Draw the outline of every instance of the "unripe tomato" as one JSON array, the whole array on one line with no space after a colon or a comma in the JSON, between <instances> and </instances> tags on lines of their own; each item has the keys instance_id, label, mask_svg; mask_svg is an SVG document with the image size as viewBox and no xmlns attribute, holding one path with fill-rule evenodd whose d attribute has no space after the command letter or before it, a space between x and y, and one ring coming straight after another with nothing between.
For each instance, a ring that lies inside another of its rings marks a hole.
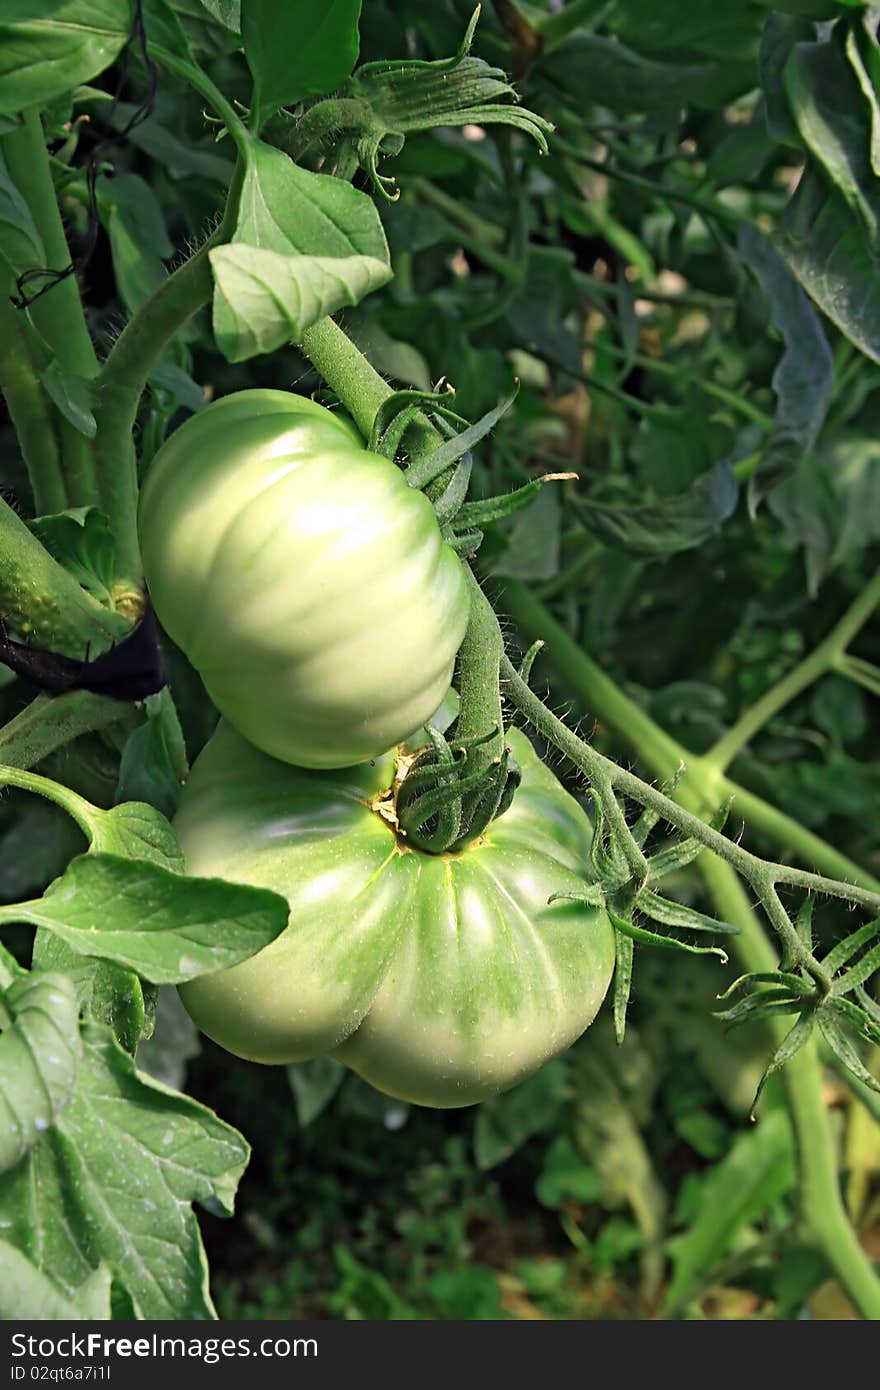
<instances>
[{"instance_id":1,"label":"unripe tomato","mask_svg":"<svg viewBox=\"0 0 880 1390\"><path fill-rule=\"evenodd\" d=\"M403 473L391 462L366 450L352 424L309 399L275 390L247 390L220 399L186 421L160 449L150 469L140 500L139 528L146 579L160 621L199 672L212 699L229 721L255 745L279 759L309 768L340 768L378 756L432 716L445 694L468 619L467 585L459 558L443 540L429 500L407 485Z\"/></svg>"},{"instance_id":2,"label":"unripe tomato","mask_svg":"<svg viewBox=\"0 0 880 1390\"><path fill-rule=\"evenodd\" d=\"M271 888L289 898L291 919L284 934L249 961L182 986L182 999L200 1029L237 1056L265 1063L290 1063L330 1052L386 1094L425 1106L450 1107L476 1103L515 1084L572 1043L592 1021L610 984L614 961L614 932L605 911L576 902L547 903L553 893L581 893L588 878L591 829L586 815L516 730L508 736L524 777L510 809L460 854L431 855L408 847L389 821L387 795L398 765L394 755L342 771L315 773L272 762L223 723L195 763L176 823L190 872Z\"/></svg>"}]
</instances>

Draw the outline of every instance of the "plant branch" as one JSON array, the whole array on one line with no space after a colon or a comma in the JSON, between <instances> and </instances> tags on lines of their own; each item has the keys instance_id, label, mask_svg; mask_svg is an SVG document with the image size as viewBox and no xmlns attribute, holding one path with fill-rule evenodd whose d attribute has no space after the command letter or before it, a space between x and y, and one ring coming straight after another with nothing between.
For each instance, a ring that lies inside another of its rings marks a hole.
<instances>
[{"instance_id":1,"label":"plant branch","mask_svg":"<svg viewBox=\"0 0 880 1390\"><path fill-rule=\"evenodd\" d=\"M747 710L703 758L705 762L723 771L744 746L784 707L822 676L839 666L848 646L880 603L880 571L869 582L828 634L808 656L790 671Z\"/></svg>"},{"instance_id":2,"label":"plant branch","mask_svg":"<svg viewBox=\"0 0 880 1390\"><path fill-rule=\"evenodd\" d=\"M9 297L10 283L0 283L0 384L28 473L37 514L63 511L69 503L59 454L56 430L57 415L39 380L31 358L27 339Z\"/></svg>"},{"instance_id":3,"label":"plant branch","mask_svg":"<svg viewBox=\"0 0 880 1390\"><path fill-rule=\"evenodd\" d=\"M112 520L117 538L117 561L119 581L135 589L140 582L141 570L136 528L137 486L137 463L133 435L140 400L150 374L174 334L210 300L213 287L209 251L228 240L235 228L242 174L240 164L233 175L222 221L201 248L163 282L130 320L110 352L97 378L98 404L98 427L97 450L102 507Z\"/></svg>"}]
</instances>

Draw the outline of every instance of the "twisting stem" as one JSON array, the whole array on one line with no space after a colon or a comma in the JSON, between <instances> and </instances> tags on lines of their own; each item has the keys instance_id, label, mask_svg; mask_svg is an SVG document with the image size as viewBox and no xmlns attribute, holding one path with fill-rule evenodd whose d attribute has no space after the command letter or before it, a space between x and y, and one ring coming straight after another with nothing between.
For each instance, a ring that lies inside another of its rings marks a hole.
<instances>
[{"instance_id":1,"label":"twisting stem","mask_svg":"<svg viewBox=\"0 0 880 1390\"><path fill-rule=\"evenodd\" d=\"M810 654L745 711L739 720L722 736L705 756L705 761L721 771L725 770L737 753L783 708L824 674L835 668L851 642L880 602L880 571L869 582L828 634Z\"/></svg>"}]
</instances>

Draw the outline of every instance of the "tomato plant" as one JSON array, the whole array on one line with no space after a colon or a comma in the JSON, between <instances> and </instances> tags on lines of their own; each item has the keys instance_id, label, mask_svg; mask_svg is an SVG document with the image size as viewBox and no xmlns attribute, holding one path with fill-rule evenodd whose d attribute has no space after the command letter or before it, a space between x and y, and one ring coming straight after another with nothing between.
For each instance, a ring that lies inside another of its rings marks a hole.
<instances>
[{"instance_id":1,"label":"tomato plant","mask_svg":"<svg viewBox=\"0 0 880 1390\"><path fill-rule=\"evenodd\" d=\"M194 664L219 710L252 742L277 758L306 767L340 767L375 758L425 722L437 709L451 682L454 659L467 624L468 600L459 559L443 541L430 503L391 462L367 451L353 426L317 403L291 393L253 389L227 396L189 419L161 449L152 464L140 502L140 536L146 579L161 622Z\"/></svg>"},{"instance_id":2,"label":"tomato plant","mask_svg":"<svg viewBox=\"0 0 880 1390\"><path fill-rule=\"evenodd\" d=\"M19 0L0 20L0 993L0 1317L208 1319L216 1314L194 1202L227 1216L244 1173L235 1240L204 1222L223 1312L345 1316L818 1317L829 1305L877 1319L878 921L877 372L880 350L874 135L880 64L875 10L841 0L690 7L673 0L509 0L473 14L462 0L347 0L321 9L266 0L101 0Z\"/></svg>"},{"instance_id":3,"label":"tomato plant","mask_svg":"<svg viewBox=\"0 0 880 1390\"><path fill-rule=\"evenodd\" d=\"M524 776L509 810L477 841L459 853L438 856L410 848L394 827L390 794L398 764L391 755L361 769L317 777L267 760L226 726L220 727L193 769L175 825L191 872L274 889L288 898L291 915L288 930L250 961L183 986L184 1003L200 1028L237 1055L265 1063L292 1063L332 1052L380 1090L420 1105L470 1105L513 1085L574 1041L592 1021L608 988L614 961L613 930L601 907L550 900L554 895L584 891L592 831L583 811L539 760L523 735L513 730L510 737Z\"/></svg>"}]
</instances>

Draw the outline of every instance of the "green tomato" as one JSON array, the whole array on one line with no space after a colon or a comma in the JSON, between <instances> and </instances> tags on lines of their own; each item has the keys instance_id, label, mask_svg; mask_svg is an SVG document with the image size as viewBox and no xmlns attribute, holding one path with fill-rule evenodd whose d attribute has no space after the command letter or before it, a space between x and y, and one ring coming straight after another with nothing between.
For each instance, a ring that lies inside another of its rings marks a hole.
<instances>
[{"instance_id":1,"label":"green tomato","mask_svg":"<svg viewBox=\"0 0 880 1390\"><path fill-rule=\"evenodd\" d=\"M443 541L429 499L409 486L395 464L366 450L353 427L340 416L306 398L274 390L247 390L220 399L184 423L156 454L142 493L138 523L145 574L159 620L196 668L217 708L253 743L276 758L310 768L338 768L375 758L432 716L449 688L455 656L467 624L469 604L464 571L454 551Z\"/></svg>"},{"instance_id":2,"label":"green tomato","mask_svg":"<svg viewBox=\"0 0 880 1390\"><path fill-rule=\"evenodd\" d=\"M181 987L182 999L198 1027L237 1056L265 1063L291 1063L331 1052L380 1091L417 1104L446 1108L479 1102L515 1084L572 1043L591 1023L607 991L614 964L614 933L605 911L572 901L548 904L553 893L581 894L587 881L591 830L585 813L538 758L525 736L512 730L509 739L524 776L510 809L464 852L434 856L409 848L388 820L388 794L398 765L395 754L344 771L314 773L270 761L223 723L197 760L175 822L190 872L271 888L287 897L292 911L287 931L254 958Z\"/></svg>"}]
</instances>

